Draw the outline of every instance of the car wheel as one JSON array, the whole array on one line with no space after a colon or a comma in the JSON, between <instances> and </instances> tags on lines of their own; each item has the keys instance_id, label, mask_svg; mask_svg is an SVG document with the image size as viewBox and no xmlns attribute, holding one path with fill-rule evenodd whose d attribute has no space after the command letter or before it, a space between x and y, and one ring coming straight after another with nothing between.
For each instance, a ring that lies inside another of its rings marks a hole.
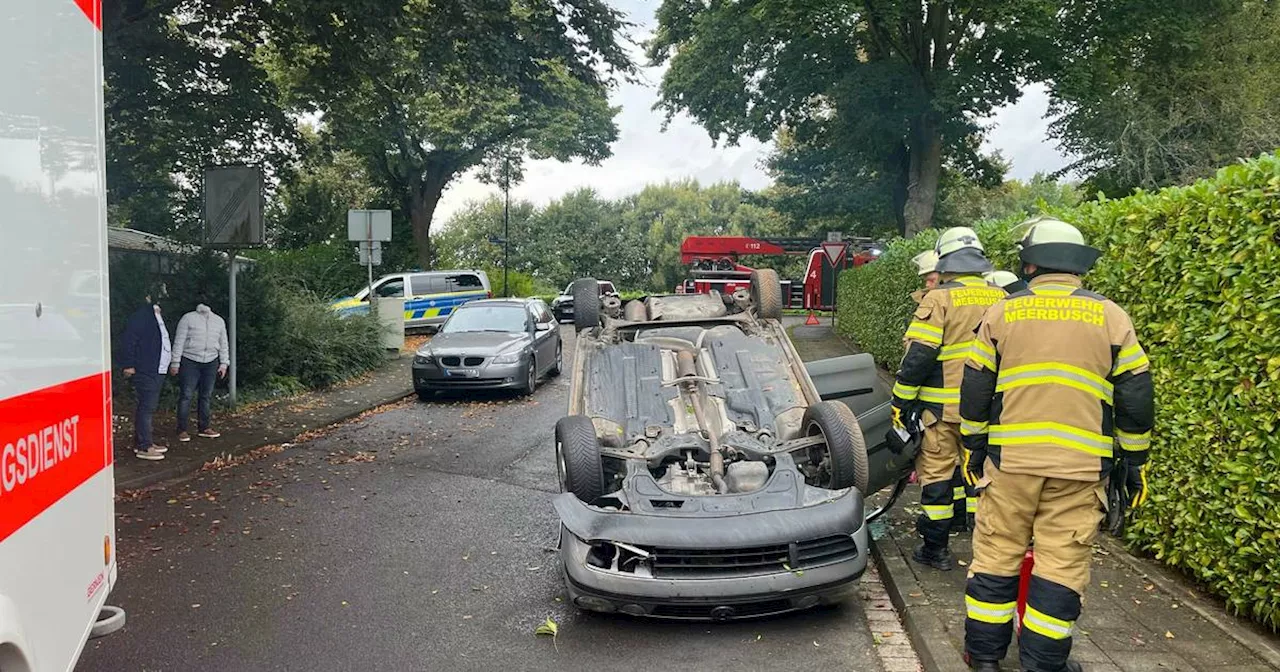
<instances>
[{"instance_id":1,"label":"car wheel","mask_svg":"<svg viewBox=\"0 0 1280 672\"><path fill-rule=\"evenodd\" d=\"M806 474L806 482L813 486L834 489L856 487L865 494L868 486L869 468L864 438L856 418L847 405L834 401L821 401L811 406L806 410L802 423L805 436L822 436L826 444L809 447Z\"/></svg>"},{"instance_id":2,"label":"car wheel","mask_svg":"<svg viewBox=\"0 0 1280 672\"><path fill-rule=\"evenodd\" d=\"M557 471L562 492L569 492L586 503L591 503L604 495L604 475L601 454L593 423L587 416L575 415L561 418L555 425Z\"/></svg>"},{"instance_id":3,"label":"car wheel","mask_svg":"<svg viewBox=\"0 0 1280 672\"><path fill-rule=\"evenodd\" d=\"M523 395L531 395L535 392L537 383L537 366L536 357L531 356L524 383L520 390Z\"/></svg>"},{"instance_id":4,"label":"car wheel","mask_svg":"<svg viewBox=\"0 0 1280 672\"><path fill-rule=\"evenodd\" d=\"M772 269L758 269L751 272L750 283L750 291L752 300L759 316L764 319L782 319L782 298L780 281L777 272Z\"/></svg>"},{"instance_id":5,"label":"car wheel","mask_svg":"<svg viewBox=\"0 0 1280 672\"><path fill-rule=\"evenodd\" d=\"M599 291L599 283L593 278L580 278L573 283L572 292L574 299L574 313L573 317L575 326L578 331L599 326L600 300Z\"/></svg>"},{"instance_id":6,"label":"car wheel","mask_svg":"<svg viewBox=\"0 0 1280 672\"><path fill-rule=\"evenodd\" d=\"M563 365L562 358L562 343L557 343L554 363L549 372L549 376L559 376L562 372Z\"/></svg>"}]
</instances>

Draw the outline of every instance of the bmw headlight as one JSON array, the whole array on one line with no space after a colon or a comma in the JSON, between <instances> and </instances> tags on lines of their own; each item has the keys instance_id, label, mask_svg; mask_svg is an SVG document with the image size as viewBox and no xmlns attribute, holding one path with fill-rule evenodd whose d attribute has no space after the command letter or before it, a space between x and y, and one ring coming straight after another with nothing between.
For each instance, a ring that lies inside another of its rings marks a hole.
<instances>
[{"instance_id":1,"label":"bmw headlight","mask_svg":"<svg viewBox=\"0 0 1280 672\"><path fill-rule=\"evenodd\" d=\"M425 346L416 351L414 361L415 364L424 365L434 365L434 358L429 346Z\"/></svg>"},{"instance_id":2,"label":"bmw headlight","mask_svg":"<svg viewBox=\"0 0 1280 672\"><path fill-rule=\"evenodd\" d=\"M493 364L512 364L519 363L523 353L516 351L496 356L492 361Z\"/></svg>"}]
</instances>

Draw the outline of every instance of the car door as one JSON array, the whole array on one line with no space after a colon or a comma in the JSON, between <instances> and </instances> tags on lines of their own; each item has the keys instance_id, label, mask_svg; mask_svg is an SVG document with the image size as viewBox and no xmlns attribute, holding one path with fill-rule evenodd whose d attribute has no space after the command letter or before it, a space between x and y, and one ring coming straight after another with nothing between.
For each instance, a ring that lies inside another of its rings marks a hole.
<instances>
[{"instance_id":1,"label":"car door","mask_svg":"<svg viewBox=\"0 0 1280 672\"><path fill-rule=\"evenodd\" d=\"M548 370L554 365L556 348L558 340L558 329L554 318L543 302L537 301L530 304L530 312L534 329L533 335L537 352L537 357L540 368L540 372Z\"/></svg>"},{"instance_id":2,"label":"car door","mask_svg":"<svg viewBox=\"0 0 1280 672\"><path fill-rule=\"evenodd\" d=\"M857 418L865 440L870 474L867 495L894 485L909 474L914 464L915 451L910 449L896 455L889 450L885 437L892 426L890 386L881 379L873 358L870 354L863 353L807 362L805 366L822 399L838 401L847 405Z\"/></svg>"}]
</instances>

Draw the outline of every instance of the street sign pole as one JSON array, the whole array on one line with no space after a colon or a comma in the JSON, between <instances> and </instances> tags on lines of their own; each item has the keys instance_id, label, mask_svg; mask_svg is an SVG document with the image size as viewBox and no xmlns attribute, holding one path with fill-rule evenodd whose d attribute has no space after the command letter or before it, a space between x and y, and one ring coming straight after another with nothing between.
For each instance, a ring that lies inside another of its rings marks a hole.
<instances>
[{"instance_id":1,"label":"street sign pole","mask_svg":"<svg viewBox=\"0 0 1280 672\"><path fill-rule=\"evenodd\" d=\"M510 297L508 279L509 257L509 199L510 177L510 160L509 155L505 158L504 177L504 232L503 236L504 244L503 291L504 297Z\"/></svg>"},{"instance_id":2,"label":"street sign pole","mask_svg":"<svg viewBox=\"0 0 1280 672\"><path fill-rule=\"evenodd\" d=\"M237 382L238 378L237 355L237 251L233 249L228 251L229 257L229 304L228 308L229 326L229 356L228 379L230 405L235 408L237 404Z\"/></svg>"},{"instance_id":3,"label":"street sign pole","mask_svg":"<svg viewBox=\"0 0 1280 672\"><path fill-rule=\"evenodd\" d=\"M832 296L832 314L831 323L834 330L836 323L836 317L838 302L838 287L841 268L847 252L847 243L843 242L840 232L829 232L828 241L821 244L823 252L833 269Z\"/></svg>"}]
</instances>

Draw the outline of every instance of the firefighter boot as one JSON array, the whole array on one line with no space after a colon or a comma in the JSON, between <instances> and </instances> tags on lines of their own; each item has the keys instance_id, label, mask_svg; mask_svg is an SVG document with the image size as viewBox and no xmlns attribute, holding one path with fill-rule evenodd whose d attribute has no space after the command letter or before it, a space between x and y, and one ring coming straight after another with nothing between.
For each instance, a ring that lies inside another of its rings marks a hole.
<instances>
[{"instance_id":1,"label":"firefighter boot","mask_svg":"<svg viewBox=\"0 0 1280 672\"><path fill-rule=\"evenodd\" d=\"M967 661L969 668L975 672L1000 672L1001 670L998 661L978 660L968 659Z\"/></svg>"},{"instance_id":2,"label":"firefighter boot","mask_svg":"<svg viewBox=\"0 0 1280 672\"><path fill-rule=\"evenodd\" d=\"M954 565L953 556L946 547L938 548L931 548L927 543L919 546L915 549L912 555L912 559L918 563L928 566L941 571L949 571L953 569Z\"/></svg>"}]
</instances>

